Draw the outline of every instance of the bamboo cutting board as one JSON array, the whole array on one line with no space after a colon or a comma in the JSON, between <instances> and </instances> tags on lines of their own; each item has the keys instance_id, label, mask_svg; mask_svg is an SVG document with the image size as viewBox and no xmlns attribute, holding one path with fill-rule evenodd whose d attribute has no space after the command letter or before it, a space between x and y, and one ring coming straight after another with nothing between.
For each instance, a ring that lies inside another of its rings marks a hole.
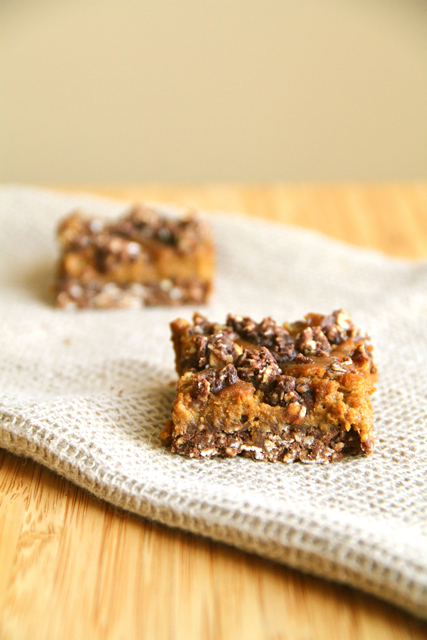
<instances>
[{"instance_id":1,"label":"bamboo cutting board","mask_svg":"<svg viewBox=\"0 0 427 640\"><path fill-rule=\"evenodd\" d=\"M375 599L346 587L319 580L210 541L154 524L105 504L41 466L0 450L0 640L40 640L93 638L97 640L211 640L310 640L427 639L427 624ZM240 186L236 185L160 186L84 189L91 192L118 198L178 203L213 210L231 210L313 229L362 247L379 249L390 255L405 258L427 258L427 184L416 184L377 186Z\"/></svg>"}]
</instances>

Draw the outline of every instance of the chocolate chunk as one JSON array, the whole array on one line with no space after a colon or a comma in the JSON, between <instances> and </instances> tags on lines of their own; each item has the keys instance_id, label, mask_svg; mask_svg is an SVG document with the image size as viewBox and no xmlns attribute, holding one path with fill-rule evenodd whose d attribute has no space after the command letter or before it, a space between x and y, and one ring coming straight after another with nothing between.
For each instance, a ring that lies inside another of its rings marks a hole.
<instances>
[{"instance_id":1,"label":"chocolate chunk","mask_svg":"<svg viewBox=\"0 0 427 640\"><path fill-rule=\"evenodd\" d=\"M265 347L261 347L260 350L245 350L236 362L236 367L238 375L244 381L250 382L258 389L267 389L272 383L282 373L270 351Z\"/></svg>"},{"instance_id":2,"label":"chocolate chunk","mask_svg":"<svg viewBox=\"0 0 427 640\"><path fill-rule=\"evenodd\" d=\"M211 393L213 394L217 394L225 387L230 386L236 383L238 379L237 371L231 363L220 369L211 368L199 373L194 376L193 383L190 394L193 399L199 402L205 402Z\"/></svg>"}]
</instances>

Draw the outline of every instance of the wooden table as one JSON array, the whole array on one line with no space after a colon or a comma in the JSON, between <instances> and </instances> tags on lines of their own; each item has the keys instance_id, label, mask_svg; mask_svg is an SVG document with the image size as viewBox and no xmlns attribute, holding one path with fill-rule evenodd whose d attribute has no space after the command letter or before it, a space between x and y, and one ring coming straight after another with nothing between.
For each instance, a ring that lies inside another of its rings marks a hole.
<instances>
[{"instance_id":1,"label":"wooden table","mask_svg":"<svg viewBox=\"0 0 427 640\"><path fill-rule=\"evenodd\" d=\"M260 640L427 639L427 624L372 597L343 586L328 583L213 542L161 526L107 505L41 466L0 450L0 640L66 640L70 639L141 640ZM93 189L89 191L118 198L173 202L211 209L233 210L314 229L360 246L378 249L396 257L427 258L427 184L325 187L307 186L232 186L214 185L186 187L155 186Z\"/></svg>"}]
</instances>

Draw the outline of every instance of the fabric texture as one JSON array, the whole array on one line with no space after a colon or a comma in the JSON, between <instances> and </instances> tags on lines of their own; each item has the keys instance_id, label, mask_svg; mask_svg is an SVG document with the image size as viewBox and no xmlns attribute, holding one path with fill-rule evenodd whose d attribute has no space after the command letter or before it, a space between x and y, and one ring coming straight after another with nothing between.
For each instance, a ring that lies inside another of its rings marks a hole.
<instances>
[{"instance_id":1,"label":"fabric texture","mask_svg":"<svg viewBox=\"0 0 427 640\"><path fill-rule=\"evenodd\" d=\"M197 309L213 320L222 321L229 311L260 320L267 315L278 321L295 320L312 311L326 313L344 307L371 336L379 369L379 380L373 400L377 433L376 453L327 465L264 463L242 458L191 460L172 454L160 446L159 433L170 414L175 391L169 382L176 379L168 322L179 316L191 319L193 307L105 311L68 311L53 309L50 293L58 251L54 236L58 220L77 207L99 215L116 216L124 212L128 205L87 196L66 196L36 189L12 186L0 188L0 447L32 458L105 500L146 517L218 540L316 575L352 585L382 597L422 617L427 617L427 340L427 263L395 260L333 241L319 234L223 213L205 214L213 228L217 250L216 292L210 305Z\"/></svg>"}]
</instances>

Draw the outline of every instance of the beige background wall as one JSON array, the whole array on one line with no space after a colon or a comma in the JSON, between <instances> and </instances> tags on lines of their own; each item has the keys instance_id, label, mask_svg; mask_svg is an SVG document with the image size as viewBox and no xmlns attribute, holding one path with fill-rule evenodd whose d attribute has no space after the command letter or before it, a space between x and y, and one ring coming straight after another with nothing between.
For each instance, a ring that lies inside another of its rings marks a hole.
<instances>
[{"instance_id":1,"label":"beige background wall","mask_svg":"<svg viewBox=\"0 0 427 640\"><path fill-rule=\"evenodd\" d=\"M417 179L427 176L427 2L423 0L57 0L0 0L0 79L2 96L0 110L0 174L1 180L49 183L125 183L155 181L191 182L208 180L251 181L279 180L300 181L387 180Z\"/></svg>"}]
</instances>

